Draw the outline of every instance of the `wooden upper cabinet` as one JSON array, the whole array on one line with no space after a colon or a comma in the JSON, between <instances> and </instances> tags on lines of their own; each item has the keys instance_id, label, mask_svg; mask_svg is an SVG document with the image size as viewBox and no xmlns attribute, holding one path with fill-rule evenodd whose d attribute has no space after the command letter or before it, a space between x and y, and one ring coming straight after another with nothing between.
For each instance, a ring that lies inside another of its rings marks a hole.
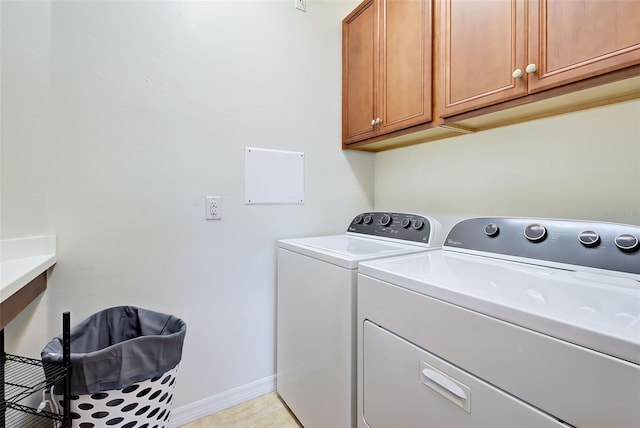
<instances>
[{"instance_id":1,"label":"wooden upper cabinet","mask_svg":"<svg viewBox=\"0 0 640 428\"><path fill-rule=\"evenodd\" d=\"M432 13L430 0L387 0L380 2L380 64L379 101L380 133L386 133L431 121L432 105Z\"/></svg>"},{"instance_id":2,"label":"wooden upper cabinet","mask_svg":"<svg viewBox=\"0 0 640 428\"><path fill-rule=\"evenodd\" d=\"M528 64L534 64L536 72L527 73L529 92L534 92L573 82L640 63L640 0L628 0L606 1L600 0L529 0L529 57Z\"/></svg>"},{"instance_id":3,"label":"wooden upper cabinet","mask_svg":"<svg viewBox=\"0 0 640 428\"><path fill-rule=\"evenodd\" d=\"M480 108L617 70L640 63L640 0L515 0L444 0L439 3L439 24L440 116L445 117Z\"/></svg>"},{"instance_id":4,"label":"wooden upper cabinet","mask_svg":"<svg viewBox=\"0 0 640 428\"><path fill-rule=\"evenodd\" d=\"M349 144L428 122L432 119L432 12L430 0L372 0L361 3L343 22L343 145Z\"/></svg>"},{"instance_id":5,"label":"wooden upper cabinet","mask_svg":"<svg viewBox=\"0 0 640 428\"><path fill-rule=\"evenodd\" d=\"M370 0L363 3L343 20L343 48L342 81L343 85L342 98L342 123L343 143L355 142L373 137L377 134L377 128L372 121L376 116L376 103L378 72L378 47L377 38L378 10L376 1Z\"/></svg>"},{"instance_id":6,"label":"wooden upper cabinet","mask_svg":"<svg viewBox=\"0 0 640 428\"><path fill-rule=\"evenodd\" d=\"M439 61L440 67L439 98L441 102L439 111L442 116L448 116L526 95L527 91L526 82L521 78L514 78L513 74L525 61L526 46L525 33L525 7L524 0L444 0L439 3Z\"/></svg>"}]
</instances>

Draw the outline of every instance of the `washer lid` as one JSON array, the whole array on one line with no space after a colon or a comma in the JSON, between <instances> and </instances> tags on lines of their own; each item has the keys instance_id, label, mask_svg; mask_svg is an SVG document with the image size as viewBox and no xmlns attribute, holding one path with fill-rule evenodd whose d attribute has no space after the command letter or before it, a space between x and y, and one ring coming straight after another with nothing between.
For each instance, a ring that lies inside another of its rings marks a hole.
<instances>
[{"instance_id":1,"label":"washer lid","mask_svg":"<svg viewBox=\"0 0 640 428\"><path fill-rule=\"evenodd\" d=\"M635 363L640 365L640 275L635 280L587 272L577 272L438 250L426 253L391 259L367 262L360 265L359 272L404 288L569 342Z\"/></svg>"},{"instance_id":2,"label":"washer lid","mask_svg":"<svg viewBox=\"0 0 640 428\"><path fill-rule=\"evenodd\" d=\"M359 262L378 258L409 254L427 250L421 246L357 237L349 235L333 235L328 236L281 240L277 242L279 247L312 257L350 269L356 269Z\"/></svg>"}]
</instances>

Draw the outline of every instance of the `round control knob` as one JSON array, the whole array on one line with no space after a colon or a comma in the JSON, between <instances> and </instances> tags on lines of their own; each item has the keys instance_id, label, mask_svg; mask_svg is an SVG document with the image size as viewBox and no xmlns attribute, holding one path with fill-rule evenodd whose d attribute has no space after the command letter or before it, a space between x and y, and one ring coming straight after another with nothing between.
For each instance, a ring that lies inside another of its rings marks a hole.
<instances>
[{"instance_id":1,"label":"round control knob","mask_svg":"<svg viewBox=\"0 0 640 428\"><path fill-rule=\"evenodd\" d=\"M617 247L623 251L628 252L632 252L637 250L640 248L640 244L639 239L635 236L631 234L621 234L616 237L614 242Z\"/></svg>"},{"instance_id":2,"label":"round control knob","mask_svg":"<svg viewBox=\"0 0 640 428\"><path fill-rule=\"evenodd\" d=\"M380 220L380 224L385 227L392 223L392 219L390 215L386 214L384 214L381 218Z\"/></svg>"},{"instance_id":3,"label":"round control knob","mask_svg":"<svg viewBox=\"0 0 640 428\"><path fill-rule=\"evenodd\" d=\"M358 224L362 223L363 219L363 216L361 215L359 215L354 218L353 223Z\"/></svg>"},{"instance_id":4,"label":"round control knob","mask_svg":"<svg viewBox=\"0 0 640 428\"><path fill-rule=\"evenodd\" d=\"M584 231L578 234L578 239L580 243L587 247L597 247L600 242L600 238L598 234L594 231Z\"/></svg>"},{"instance_id":5,"label":"round control knob","mask_svg":"<svg viewBox=\"0 0 640 428\"><path fill-rule=\"evenodd\" d=\"M368 215L364 217L364 223L367 224L371 224L373 220L372 216L370 215Z\"/></svg>"},{"instance_id":6,"label":"round control knob","mask_svg":"<svg viewBox=\"0 0 640 428\"><path fill-rule=\"evenodd\" d=\"M408 228L411 224L411 220L407 218L404 218L401 222L401 226L404 228Z\"/></svg>"},{"instance_id":7,"label":"round control knob","mask_svg":"<svg viewBox=\"0 0 640 428\"><path fill-rule=\"evenodd\" d=\"M499 227L494 223L488 223L484 228L484 233L490 237L494 237L498 235L499 231Z\"/></svg>"},{"instance_id":8,"label":"round control knob","mask_svg":"<svg viewBox=\"0 0 640 428\"><path fill-rule=\"evenodd\" d=\"M532 242L540 242L544 240L546 236L546 229L543 225L539 224L532 224L527 226L524 231L524 235L526 239Z\"/></svg>"},{"instance_id":9,"label":"round control knob","mask_svg":"<svg viewBox=\"0 0 640 428\"><path fill-rule=\"evenodd\" d=\"M412 228L416 230L420 230L424 227L424 223L422 220L418 219L419 220L415 220L412 224Z\"/></svg>"}]
</instances>

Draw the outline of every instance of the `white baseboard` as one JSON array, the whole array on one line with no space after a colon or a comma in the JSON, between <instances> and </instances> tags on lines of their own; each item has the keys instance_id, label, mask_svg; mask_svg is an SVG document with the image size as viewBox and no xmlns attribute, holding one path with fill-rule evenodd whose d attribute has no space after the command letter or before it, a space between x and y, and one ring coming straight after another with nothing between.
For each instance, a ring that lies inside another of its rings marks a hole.
<instances>
[{"instance_id":1,"label":"white baseboard","mask_svg":"<svg viewBox=\"0 0 640 428\"><path fill-rule=\"evenodd\" d=\"M225 409L268 393L274 391L276 387L276 376L272 375L250 383L198 401L172 410L171 412L170 427L176 428Z\"/></svg>"}]
</instances>

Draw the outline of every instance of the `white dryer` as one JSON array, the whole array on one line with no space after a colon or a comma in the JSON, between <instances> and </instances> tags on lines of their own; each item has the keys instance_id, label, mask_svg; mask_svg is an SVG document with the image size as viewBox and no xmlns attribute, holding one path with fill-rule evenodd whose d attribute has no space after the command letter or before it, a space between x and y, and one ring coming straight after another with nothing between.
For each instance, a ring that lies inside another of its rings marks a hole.
<instances>
[{"instance_id":1,"label":"white dryer","mask_svg":"<svg viewBox=\"0 0 640 428\"><path fill-rule=\"evenodd\" d=\"M358 427L390 427L640 427L640 227L596 222L513 218L473 218L457 223L450 231L441 250L360 264L358 289Z\"/></svg>"},{"instance_id":2,"label":"white dryer","mask_svg":"<svg viewBox=\"0 0 640 428\"><path fill-rule=\"evenodd\" d=\"M415 214L371 212L356 216L348 227L346 234L285 240L278 241L277 266L277 392L303 425L308 428L321 427L342 428L356 425L356 283L359 263L364 261L427 251L441 246L445 234L439 222L431 218Z\"/></svg>"}]
</instances>

